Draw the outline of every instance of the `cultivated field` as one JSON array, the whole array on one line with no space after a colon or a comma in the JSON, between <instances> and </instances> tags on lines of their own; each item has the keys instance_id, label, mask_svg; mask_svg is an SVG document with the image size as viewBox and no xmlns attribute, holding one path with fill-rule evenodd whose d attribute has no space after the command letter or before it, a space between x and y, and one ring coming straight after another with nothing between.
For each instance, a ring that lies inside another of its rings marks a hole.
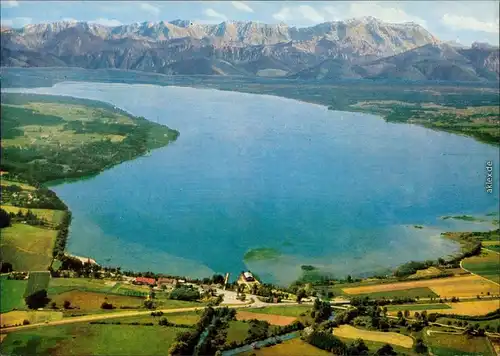
<instances>
[{"instance_id":1,"label":"cultivated field","mask_svg":"<svg viewBox=\"0 0 500 356\"><path fill-rule=\"evenodd\" d=\"M1 205L0 207L7 212L16 214L20 209L24 215L29 210L39 218L41 218L45 220L49 223L55 226L59 225L61 223L64 216L65 212L61 210L44 209L30 208L31 209L19 207L6 205Z\"/></svg>"},{"instance_id":2,"label":"cultivated field","mask_svg":"<svg viewBox=\"0 0 500 356\"><path fill-rule=\"evenodd\" d=\"M184 312L182 313L178 313L166 314L162 316L155 316L147 315L130 317L126 317L117 319L124 323L133 323L131 322L147 323L154 322L156 325L161 318L167 318L168 321L177 324L190 325L194 325L199 321L200 317L200 313L194 312Z\"/></svg>"},{"instance_id":3,"label":"cultivated field","mask_svg":"<svg viewBox=\"0 0 500 356\"><path fill-rule=\"evenodd\" d=\"M429 313L455 314L460 315L466 315L477 316L486 314L494 311L500 308L500 300L480 300L476 301L471 301L454 303L440 304L432 304L428 305L420 304L413 304L393 306L388 306L389 315L396 315L398 311L408 310L413 311L421 311L425 310Z\"/></svg>"},{"instance_id":4,"label":"cultivated field","mask_svg":"<svg viewBox=\"0 0 500 356\"><path fill-rule=\"evenodd\" d=\"M63 313L56 311L11 311L11 312L0 314L0 324L2 327L7 326L22 325L24 320L28 320L31 324L38 323L42 323L48 321L61 320L63 317Z\"/></svg>"},{"instance_id":5,"label":"cultivated field","mask_svg":"<svg viewBox=\"0 0 500 356\"><path fill-rule=\"evenodd\" d=\"M50 264L52 259L52 251L57 232L54 230L36 227L24 224L16 224L2 229L2 237L0 241L0 260L7 261L13 264L13 269L17 271L35 271L46 270Z\"/></svg>"},{"instance_id":6,"label":"cultivated field","mask_svg":"<svg viewBox=\"0 0 500 356\"><path fill-rule=\"evenodd\" d=\"M100 293L90 292L86 292L74 290L74 291L65 292L57 295L51 298L52 302L55 302L58 307L62 307L65 300L70 302L72 307L81 311L87 311L100 310L102 303L105 302L110 303L117 308L125 306L130 307L137 308L141 307L144 301L144 298L136 297L132 297L117 295Z\"/></svg>"},{"instance_id":7,"label":"cultivated field","mask_svg":"<svg viewBox=\"0 0 500 356\"><path fill-rule=\"evenodd\" d=\"M466 335L458 334L431 333L430 335L426 333L425 335L426 343L430 348L433 354L446 356L450 355L463 355L467 354L472 355L494 355L493 350L486 337L471 337Z\"/></svg>"},{"instance_id":8,"label":"cultivated field","mask_svg":"<svg viewBox=\"0 0 500 356\"><path fill-rule=\"evenodd\" d=\"M9 334L0 345L0 353L7 355L50 355L54 356L89 355L151 356L156 355L166 355L170 346L173 342L176 335L187 329L159 326L103 325L78 323L76 324L33 329Z\"/></svg>"},{"instance_id":9,"label":"cultivated field","mask_svg":"<svg viewBox=\"0 0 500 356\"><path fill-rule=\"evenodd\" d=\"M47 290L50 282L51 277L50 272L46 271L41 271L39 272L30 272L29 274L28 283L24 295L26 297L38 291L43 290Z\"/></svg>"},{"instance_id":10,"label":"cultivated field","mask_svg":"<svg viewBox=\"0 0 500 356\"><path fill-rule=\"evenodd\" d=\"M333 328L333 335L351 339L356 339L360 338L365 340L388 343L396 345L407 348L411 348L413 344L413 339L408 336L392 332L386 332L372 331L360 329L354 327L349 325L342 325L337 328Z\"/></svg>"},{"instance_id":11,"label":"cultivated field","mask_svg":"<svg viewBox=\"0 0 500 356\"><path fill-rule=\"evenodd\" d=\"M226 343L229 343L234 341L239 342L240 342L244 341L248 334L249 326L249 324L245 322L241 321L230 321L229 323L229 327L227 330L227 334Z\"/></svg>"},{"instance_id":12,"label":"cultivated field","mask_svg":"<svg viewBox=\"0 0 500 356\"><path fill-rule=\"evenodd\" d=\"M429 288L437 295L443 298L459 297L475 297L478 295L488 295L486 294L496 295L500 293L498 285L487 281L478 276L470 275L443 278L408 282L402 282L345 288L342 290L347 294L352 295L378 293L382 292L385 293L392 291L403 291L414 288Z\"/></svg>"},{"instance_id":13,"label":"cultivated field","mask_svg":"<svg viewBox=\"0 0 500 356\"><path fill-rule=\"evenodd\" d=\"M283 315L281 316L299 317L302 313L307 313L311 311L311 306L303 305L296 306L271 306L260 308L250 308L245 310L256 313L266 314Z\"/></svg>"},{"instance_id":14,"label":"cultivated field","mask_svg":"<svg viewBox=\"0 0 500 356\"><path fill-rule=\"evenodd\" d=\"M427 310L427 311L439 309L451 309L451 307L447 304L441 303L438 303L434 304L414 304L392 305L388 305L387 308L389 312L389 313L394 311L397 314L398 311L410 310L411 311L420 311Z\"/></svg>"},{"instance_id":15,"label":"cultivated field","mask_svg":"<svg viewBox=\"0 0 500 356\"><path fill-rule=\"evenodd\" d=\"M108 284L106 281L98 279L82 278L52 278L48 291L49 296L58 294L70 291L75 290L106 293L111 291L115 284Z\"/></svg>"},{"instance_id":16,"label":"cultivated field","mask_svg":"<svg viewBox=\"0 0 500 356\"><path fill-rule=\"evenodd\" d=\"M299 338L293 338L295 339L287 340L280 344L273 346L250 351L239 354L239 356L248 356L252 355L259 356L322 356L333 355L328 352L315 347L307 343Z\"/></svg>"},{"instance_id":17,"label":"cultivated field","mask_svg":"<svg viewBox=\"0 0 500 356\"><path fill-rule=\"evenodd\" d=\"M484 247L495 252L500 253L500 241L496 240L498 241L483 241L482 244Z\"/></svg>"},{"instance_id":18,"label":"cultivated field","mask_svg":"<svg viewBox=\"0 0 500 356\"><path fill-rule=\"evenodd\" d=\"M500 256L497 252L488 251L483 249L480 255L467 258L462 261L462 267L473 273L477 274L494 282L500 284ZM497 291L496 295L500 293L500 285L497 286Z\"/></svg>"},{"instance_id":19,"label":"cultivated field","mask_svg":"<svg viewBox=\"0 0 500 356\"><path fill-rule=\"evenodd\" d=\"M27 284L27 280L8 280L6 277L8 276L1 276L0 279L0 313L4 313L13 310L14 308L19 309L25 309L25 303L23 297Z\"/></svg>"},{"instance_id":20,"label":"cultivated field","mask_svg":"<svg viewBox=\"0 0 500 356\"><path fill-rule=\"evenodd\" d=\"M290 324L297 319L289 316L277 315L260 313L256 313L245 311L237 311L237 320L249 320L254 319L267 321L272 325L279 325L281 326Z\"/></svg>"},{"instance_id":21,"label":"cultivated field","mask_svg":"<svg viewBox=\"0 0 500 356\"><path fill-rule=\"evenodd\" d=\"M0 184L1 182L1 186L7 186L16 185L20 187L25 190L36 190L36 187L24 183L13 181L12 181L2 178Z\"/></svg>"}]
</instances>

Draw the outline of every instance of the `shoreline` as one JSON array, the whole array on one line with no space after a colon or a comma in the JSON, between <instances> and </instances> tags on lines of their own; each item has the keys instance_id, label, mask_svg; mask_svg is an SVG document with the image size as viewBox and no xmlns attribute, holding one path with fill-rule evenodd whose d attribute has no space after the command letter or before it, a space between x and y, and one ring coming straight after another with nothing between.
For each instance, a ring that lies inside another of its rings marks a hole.
<instances>
[{"instance_id":1,"label":"shoreline","mask_svg":"<svg viewBox=\"0 0 500 356\"><path fill-rule=\"evenodd\" d=\"M281 100L292 100L296 102L299 102L310 105L317 105L330 110L326 105L320 103L297 99L274 94L261 94L246 92L242 92L235 90L227 90L216 88L199 87L186 85L185 86L171 85L166 85L171 87L180 88L204 89L211 90L224 91L239 94L259 95L263 95ZM49 188L52 186L69 183L76 181L90 179L95 177L106 170L125 162L134 160L144 156L144 154L135 157L131 159L122 161L107 167L103 168L97 172L84 175L79 177L69 178L63 178L59 180L50 181L40 184ZM109 82L109 84L130 86L131 85L136 85L157 86L162 87L162 85L154 84L137 84L117 83ZM62 96L80 99L80 98L69 95L62 95L40 94L30 93L28 94L41 95L50 95L56 97ZM82 83L82 81L64 81L63 83ZM363 113L361 114L383 117L378 114ZM20 90L21 91L6 91L10 93L26 93ZM338 112L353 112L355 111L331 110ZM109 105L113 105L103 100L102 103ZM18 88L23 90L30 89L28 88ZM120 110L124 111L123 109L119 108ZM58 84L57 82L54 86ZM133 115L127 112L128 114ZM147 121L154 122L149 120ZM469 136L467 137L474 138ZM66 248L65 251L67 253Z\"/></svg>"}]
</instances>

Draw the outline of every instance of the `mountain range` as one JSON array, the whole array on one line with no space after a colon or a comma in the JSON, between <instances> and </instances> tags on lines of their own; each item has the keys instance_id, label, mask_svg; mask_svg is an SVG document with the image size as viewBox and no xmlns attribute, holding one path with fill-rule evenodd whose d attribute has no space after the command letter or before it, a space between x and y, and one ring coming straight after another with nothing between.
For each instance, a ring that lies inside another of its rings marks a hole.
<instances>
[{"instance_id":1,"label":"mountain range","mask_svg":"<svg viewBox=\"0 0 500 356\"><path fill-rule=\"evenodd\" d=\"M356 78L381 79L461 81L499 81L499 48L475 42L470 48L442 42L420 25L413 23L395 24L383 22L371 17L323 23L310 27L296 28L283 24L264 24L256 22L240 22L228 21L213 25L199 24L183 20L137 23L112 27L86 22L63 22L29 25L19 29L2 28L0 65L20 67L60 67L73 66L91 69L112 68L161 73L171 75L221 75L276 76L300 79L329 80Z\"/></svg>"}]
</instances>

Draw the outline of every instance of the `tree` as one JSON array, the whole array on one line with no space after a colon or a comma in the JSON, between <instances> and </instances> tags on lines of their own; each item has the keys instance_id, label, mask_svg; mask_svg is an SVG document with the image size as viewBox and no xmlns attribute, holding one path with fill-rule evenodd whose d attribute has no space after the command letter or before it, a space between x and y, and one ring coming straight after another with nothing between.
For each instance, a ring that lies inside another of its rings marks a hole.
<instances>
[{"instance_id":1,"label":"tree","mask_svg":"<svg viewBox=\"0 0 500 356\"><path fill-rule=\"evenodd\" d=\"M393 348L390 344L384 344L380 349L376 351L375 355L382 356L390 356L397 355Z\"/></svg>"},{"instance_id":2,"label":"tree","mask_svg":"<svg viewBox=\"0 0 500 356\"><path fill-rule=\"evenodd\" d=\"M101 308L104 309L114 309L114 306L112 304L105 301L101 304Z\"/></svg>"},{"instance_id":3,"label":"tree","mask_svg":"<svg viewBox=\"0 0 500 356\"><path fill-rule=\"evenodd\" d=\"M351 355L359 356L364 355L368 355L369 348L368 350L368 348L362 339L356 339L348 348L348 354Z\"/></svg>"},{"instance_id":4,"label":"tree","mask_svg":"<svg viewBox=\"0 0 500 356\"><path fill-rule=\"evenodd\" d=\"M427 320L430 322L436 322L437 320L437 315L436 313L432 313L428 315ZM460 323L461 325L461 322Z\"/></svg>"},{"instance_id":5,"label":"tree","mask_svg":"<svg viewBox=\"0 0 500 356\"><path fill-rule=\"evenodd\" d=\"M408 310L404 310L404 316L405 318L409 318L410 314L410 311Z\"/></svg>"},{"instance_id":6,"label":"tree","mask_svg":"<svg viewBox=\"0 0 500 356\"><path fill-rule=\"evenodd\" d=\"M158 323L158 325L163 326L169 326L170 324L167 319L168 318L164 318L164 317L160 319Z\"/></svg>"},{"instance_id":7,"label":"tree","mask_svg":"<svg viewBox=\"0 0 500 356\"><path fill-rule=\"evenodd\" d=\"M25 298L26 305L31 309L35 309L42 308L46 306L50 300L47 296L47 291L45 290L40 290Z\"/></svg>"},{"instance_id":8,"label":"tree","mask_svg":"<svg viewBox=\"0 0 500 356\"><path fill-rule=\"evenodd\" d=\"M428 349L426 345L424 343L422 339L418 338L414 346L414 351L421 354L426 354Z\"/></svg>"},{"instance_id":9,"label":"tree","mask_svg":"<svg viewBox=\"0 0 500 356\"><path fill-rule=\"evenodd\" d=\"M200 299L200 293L196 289L189 287L185 286L181 286L181 287L176 288L170 293L169 298L172 299L176 300L193 301Z\"/></svg>"},{"instance_id":10,"label":"tree","mask_svg":"<svg viewBox=\"0 0 500 356\"><path fill-rule=\"evenodd\" d=\"M11 263L7 262L2 262L1 265L1 273L9 273L13 271L13 267Z\"/></svg>"},{"instance_id":11,"label":"tree","mask_svg":"<svg viewBox=\"0 0 500 356\"><path fill-rule=\"evenodd\" d=\"M149 299L144 301L144 307L147 309L153 309L155 306L153 301Z\"/></svg>"},{"instance_id":12,"label":"tree","mask_svg":"<svg viewBox=\"0 0 500 356\"><path fill-rule=\"evenodd\" d=\"M400 320L403 316L403 315L402 311L398 311L397 316Z\"/></svg>"},{"instance_id":13,"label":"tree","mask_svg":"<svg viewBox=\"0 0 500 356\"><path fill-rule=\"evenodd\" d=\"M9 227L11 224L11 218L9 214L3 209L0 208L0 228L2 228ZM21 211L20 209L19 211Z\"/></svg>"},{"instance_id":14,"label":"tree","mask_svg":"<svg viewBox=\"0 0 500 356\"><path fill-rule=\"evenodd\" d=\"M51 302L51 308L53 309L57 309L57 307L56 302Z\"/></svg>"},{"instance_id":15,"label":"tree","mask_svg":"<svg viewBox=\"0 0 500 356\"><path fill-rule=\"evenodd\" d=\"M307 294L305 290L303 289L299 289L297 292L296 299L297 303L299 303L300 304L302 299L308 296L307 295Z\"/></svg>"},{"instance_id":16,"label":"tree","mask_svg":"<svg viewBox=\"0 0 500 356\"><path fill-rule=\"evenodd\" d=\"M63 304L63 308L66 309L70 309L71 305L71 302L67 300L65 300Z\"/></svg>"}]
</instances>

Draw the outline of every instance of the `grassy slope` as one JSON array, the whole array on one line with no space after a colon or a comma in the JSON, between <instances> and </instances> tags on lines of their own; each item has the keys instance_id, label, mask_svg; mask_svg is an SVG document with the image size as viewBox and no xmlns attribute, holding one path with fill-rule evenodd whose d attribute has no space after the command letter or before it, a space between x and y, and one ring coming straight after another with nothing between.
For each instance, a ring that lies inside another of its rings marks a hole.
<instances>
[{"instance_id":1,"label":"grassy slope","mask_svg":"<svg viewBox=\"0 0 500 356\"><path fill-rule=\"evenodd\" d=\"M1 205L0 208L1 208L9 213L17 214L20 210L24 215L29 210L38 217L45 220L54 226L56 226L61 223L64 216L65 212L61 210L48 209L26 208L19 207L7 205Z\"/></svg>"},{"instance_id":2,"label":"grassy slope","mask_svg":"<svg viewBox=\"0 0 500 356\"><path fill-rule=\"evenodd\" d=\"M15 308L20 309L24 309L25 305L23 297L27 284L27 280L7 280L6 276L2 276L0 279L0 313L7 312Z\"/></svg>"},{"instance_id":3,"label":"grassy slope","mask_svg":"<svg viewBox=\"0 0 500 356\"><path fill-rule=\"evenodd\" d=\"M227 330L227 334L226 343L229 343L234 341L239 342L244 341L247 336L249 328L249 324L241 321L233 321L229 322L229 327Z\"/></svg>"},{"instance_id":4,"label":"grassy slope","mask_svg":"<svg viewBox=\"0 0 500 356\"><path fill-rule=\"evenodd\" d=\"M59 326L32 330L9 334L0 345L0 353L5 354L36 355L133 355L155 355L166 354L177 333L184 330L178 328L154 326L107 325L73 324L75 325Z\"/></svg>"},{"instance_id":5,"label":"grassy slope","mask_svg":"<svg viewBox=\"0 0 500 356\"><path fill-rule=\"evenodd\" d=\"M499 263L500 255L497 253L489 251L483 249L480 255L467 258L462 261L462 266L473 273L477 274L490 280L497 283L500 283L500 276Z\"/></svg>"},{"instance_id":6,"label":"grassy slope","mask_svg":"<svg viewBox=\"0 0 500 356\"><path fill-rule=\"evenodd\" d=\"M245 311L257 313L268 314L281 315L286 316L299 317L300 314L309 312L311 310L311 306L301 305L303 306L272 306L261 308L253 308L245 309Z\"/></svg>"},{"instance_id":7,"label":"grassy slope","mask_svg":"<svg viewBox=\"0 0 500 356\"><path fill-rule=\"evenodd\" d=\"M488 343L488 340L484 337L470 337L466 335L456 334L436 334L434 333L430 335L425 334L426 344L430 347L433 354L446 356L457 355L493 355L492 350Z\"/></svg>"},{"instance_id":8,"label":"grassy slope","mask_svg":"<svg viewBox=\"0 0 500 356\"><path fill-rule=\"evenodd\" d=\"M13 266L14 270L23 271L36 270L40 271L48 268L52 259L52 252L57 232L56 230L36 227L24 224L15 224L1 230L2 238L0 242L0 260L9 261Z\"/></svg>"}]
</instances>

